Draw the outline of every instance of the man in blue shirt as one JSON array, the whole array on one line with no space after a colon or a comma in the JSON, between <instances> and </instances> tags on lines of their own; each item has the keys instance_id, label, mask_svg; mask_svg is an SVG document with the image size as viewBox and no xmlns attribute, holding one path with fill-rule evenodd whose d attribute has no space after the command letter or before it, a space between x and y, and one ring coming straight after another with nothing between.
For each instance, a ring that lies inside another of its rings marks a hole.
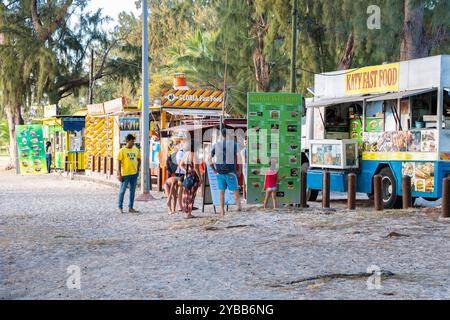
<instances>
[{"instance_id":1,"label":"man in blue shirt","mask_svg":"<svg viewBox=\"0 0 450 320\"><path fill-rule=\"evenodd\" d=\"M234 193L234 195L238 211L241 211L241 205L239 195L238 177L241 174L238 169L237 163L241 163L240 159L240 155L237 144L234 140L227 140L227 130L223 129L221 132L222 139L213 146L211 153L211 158L209 162L212 170L217 176L218 185L220 193L220 205L221 215L224 216L225 214L224 204L225 200L225 191L228 189ZM216 161L211 161L214 157Z\"/></svg>"}]
</instances>

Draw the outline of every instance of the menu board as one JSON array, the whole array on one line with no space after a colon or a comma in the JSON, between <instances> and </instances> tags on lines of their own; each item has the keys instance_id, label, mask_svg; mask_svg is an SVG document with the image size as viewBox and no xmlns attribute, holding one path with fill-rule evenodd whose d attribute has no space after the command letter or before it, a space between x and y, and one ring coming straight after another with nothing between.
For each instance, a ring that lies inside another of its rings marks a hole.
<instances>
[{"instance_id":1,"label":"menu board","mask_svg":"<svg viewBox=\"0 0 450 320\"><path fill-rule=\"evenodd\" d=\"M369 116L366 120L366 132L383 132L384 130L384 118L369 118Z\"/></svg>"},{"instance_id":2,"label":"menu board","mask_svg":"<svg viewBox=\"0 0 450 320\"><path fill-rule=\"evenodd\" d=\"M328 166L334 166L338 167L342 166L342 154L341 145L333 144L311 144L312 151L312 155L311 164L321 166L319 165Z\"/></svg>"},{"instance_id":3,"label":"menu board","mask_svg":"<svg viewBox=\"0 0 450 320\"><path fill-rule=\"evenodd\" d=\"M302 96L298 94L270 93L248 93L248 142L247 203L252 204L262 204L265 194L264 186L265 174L270 168L270 163L276 163L279 178L285 177L278 185L277 200L278 205L295 204L300 203L301 155L301 124Z\"/></svg>"},{"instance_id":4,"label":"menu board","mask_svg":"<svg viewBox=\"0 0 450 320\"><path fill-rule=\"evenodd\" d=\"M402 176L411 176L412 190L416 192L427 193L433 193L435 189L435 164L432 162L402 162Z\"/></svg>"},{"instance_id":5,"label":"menu board","mask_svg":"<svg viewBox=\"0 0 450 320\"><path fill-rule=\"evenodd\" d=\"M364 141L363 146L365 152L437 152L437 130L421 130L419 131L402 131L380 132L365 132L363 140Z\"/></svg>"},{"instance_id":6,"label":"menu board","mask_svg":"<svg viewBox=\"0 0 450 320\"><path fill-rule=\"evenodd\" d=\"M120 136L120 143L125 143L126 141L126 137L130 134L132 134L136 139L136 143L140 145L140 118L134 117L135 118L127 117L125 118L120 118L119 120Z\"/></svg>"},{"instance_id":7,"label":"menu board","mask_svg":"<svg viewBox=\"0 0 450 320\"><path fill-rule=\"evenodd\" d=\"M26 175L42 174L46 173L46 159L42 125L16 125L16 131L18 150L19 163L20 173Z\"/></svg>"},{"instance_id":8,"label":"menu board","mask_svg":"<svg viewBox=\"0 0 450 320\"><path fill-rule=\"evenodd\" d=\"M208 164L206 165L207 171L207 177L208 179L205 184L205 193L210 189L209 191L211 195L212 200L212 204L215 206L220 206L220 193L219 186L217 178L217 176L213 171L210 165ZM236 204L234 196L234 193L228 189L225 192L224 205L234 205Z\"/></svg>"}]
</instances>

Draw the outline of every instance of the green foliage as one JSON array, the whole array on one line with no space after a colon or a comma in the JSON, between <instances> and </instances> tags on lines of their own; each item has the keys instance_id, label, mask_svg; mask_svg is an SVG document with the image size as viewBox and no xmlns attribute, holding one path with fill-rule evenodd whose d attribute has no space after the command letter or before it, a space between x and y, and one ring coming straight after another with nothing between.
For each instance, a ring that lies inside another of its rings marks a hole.
<instances>
[{"instance_id":1,"label":"green foliage","mask_svg":"<svg viewBox=\"0 0 450 320\"><path fill-rule=\"evenodd\" d=\"M9 144L9 133L8 124L6 120L0 120L0 151L1 153L1 149L5 147Z\"/></svg>"},{"instance_id":2,"label":"green foliage","mask_svg":"<svg viewBox=\"0 0 450 320\"><path fill-rule=\"evenodd\" d=\"M149 26L150 68L150 91L152 97L158 97L161 90L171 86L172 74L180 70L187 74L189 86L223 89L226 67L230 112L240 114L245 113L247 92L258 90L286 91L289 84L292 39L291 20L293 0L149 0L150 12ZM59 103L64 112L74 111L86 104L87 91L88 61L91 47L96 51L95 68L96 72L95 101L100 102L123 96L127 97L129 105L136 105L141 94L141 19L131 14L121 14L118 25L112 33L106 34L100 26L109 20L99 12L89 13L84 11L87 0L59 0L37 1L41 23L51 29L49 37L43 39L30 18L31 0L13 1L7 6L0 1L0 34L3 43L0 47L0 86L2 105L17 105L26 107L33 103ZM362 0L299 0L297 66L297 92L305 93L307 87L313 86L314 73L336 70L351 34L354 35L354 48L350 68L399 60L405 0L374 0L369 3ZM413 6L424 2L424 40L431 43L431 54L449 53L449 36L435 37L448 31L450 6L449 0L413 0ZM381 7L381 30L368 30L367 24L369 4ZM68 24L70 14L77 14L77 25ZM66 15L57 25L51 23L66 10Z\"/></svg>"}]
</instances>

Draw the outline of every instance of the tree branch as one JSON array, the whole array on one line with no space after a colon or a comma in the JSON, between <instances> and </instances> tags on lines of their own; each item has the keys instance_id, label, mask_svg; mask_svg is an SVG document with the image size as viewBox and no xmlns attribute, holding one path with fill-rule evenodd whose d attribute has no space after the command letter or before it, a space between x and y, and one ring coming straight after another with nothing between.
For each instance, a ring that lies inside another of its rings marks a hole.
<instances>
[{"instance_id":1,"label":"tree branch","mask_svg":"<svg viewBox=\"0 0 450 320\"><path fill-rule=\"evenodd\" d=\"M67 0L56 13L55 17L51 21L47 26L44 26L40 18L38 11L37 4L37 0L31 0L31 16L33 25L38 35L38 37L41 41L50 40L52 35L59 26L64 19L67 13L69 8L72 4L74 0Z\"/></svg>"}]
</instances>

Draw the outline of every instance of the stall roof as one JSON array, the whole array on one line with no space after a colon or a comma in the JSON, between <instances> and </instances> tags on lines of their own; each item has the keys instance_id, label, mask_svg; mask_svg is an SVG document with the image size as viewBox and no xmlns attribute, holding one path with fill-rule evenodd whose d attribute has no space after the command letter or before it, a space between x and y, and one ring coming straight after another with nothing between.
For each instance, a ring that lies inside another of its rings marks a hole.
<instances>
[{"instance_id":1,"label":"stall roof","mask_svg":"<svg viewBox=\"0 0 450 320\"><path fill-rule=\"evenodd\" d=\"M325 107L328 106L345 103L356 102L362 101L372 96L364 95L359 95L357 96L352 96L336 98L315 100L309 103L307 103L307 108Z\"/></svg>"},{"instance_id":2,"label":"stall roof","mask_svg":"<svg viewBox=\"0 0 450 320\"><path fill-rule=\"evenodd\" d=\"M221 117L222 115L222 110L218 109L217 110L207 109L175 109L165 108L164 110L173 115L180 116L204 116L217 117ZM225 114L225 116L230 116L227 114Z\"/></svg>"},{"instance_id":3,"label":"stall roof","mask_svg":"<svg viewBox=\"0 0 450 320\"><path fill-rule=\"evenodd\" d=\"M182 125L165 129L161 130L161 131L166 132L189 132L202 129L206 129L210 128L217 127L217 125L211 124L185 124L183 125Z\"/></svg>"},{"instance_id":4,"label":"stall roof","mask_svg":"<svg viewBox=\"0 0 450 320\"><path fill-rule=\"evenodd\" d=\"M369 102L372 102L388 100L395 100L423 94L431 92L438 89L434 88L424 88L422 89L408 90L406 91L391 93L386 94L372 98L366 100Z\"/></svg>"}]
</instances>

